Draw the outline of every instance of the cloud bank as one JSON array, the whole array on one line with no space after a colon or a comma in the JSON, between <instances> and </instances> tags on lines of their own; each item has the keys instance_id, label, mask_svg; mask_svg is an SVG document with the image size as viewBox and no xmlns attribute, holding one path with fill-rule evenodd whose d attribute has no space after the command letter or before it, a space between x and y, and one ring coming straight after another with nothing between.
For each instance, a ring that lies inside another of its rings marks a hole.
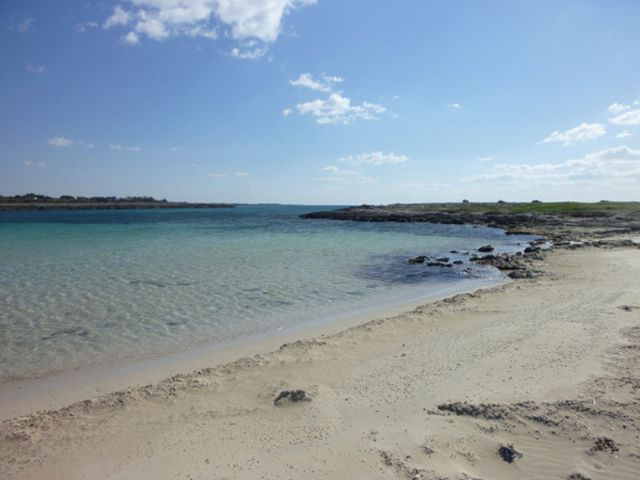
<instances>
[{"instance_id":1,"label":"cloud bank","mask_svg":"<svg viewBox=\"0 0 640 480\"><path fill-rule=\"evenodd\" d=\"M352 155L339 158L338 161L348 163L355 166L366 165L373 165L377 166L384 165L392 165L406 162L409 157L402 155L397 155L391 152L390 153L386 153L379 151L374 151L374 152Z\"/></svg>"},{"instance_id":2,"label":"cloud bank","mask_svg":"<svg viewBox=\"0 0 640 480\"><path fill-rule=\"evenodd\" d=\"M560 142L564 145L570 145L577 142L582 142L600 137L606 134L606 129L604 125L596 123L594 124L583 123L575 127L564 132L556 131L553 132L541 142L544 143Z\"/></svg>"},{"instance_id":3,"label":"cloud bank","mask_svg":"<svg viewBox=\"0 0 640 480\"><path fill-rule=\"evenodd\" d=\"M464 179L468 182L491 183L505 183L517 186L536 187L553 185L557 186L586 184L599 184L609 188L618 181L623 182L627 181L640 182L640 150L635 150L627 146L618 146L609 148L588 154L578 159L573 159L557 163L547 163L533 164L529 163L509 164L496 164L484 172Z\"/></svg>"},{"instance_id":4,"label":"cloud bank","mask_svg":"<svg viewBox=\"0 0 640 480\"><path fill-rule=\"evenodd\" d=\"M238 42L253 41L262 43L249 50L236 47L230 51L230 55L237 58L251 59L263 56L266 45L275 42L280 35L284 18L293 10L314 4L317 0L126 0L115 6L110 16L102 22L103 29L122 28L126 27L130 30L122 35L121 41L126 44L134 45L139 43L142 37L158 41L177 36L200 37L217 39L220 31Z\"/></svg>"}]
</instances>

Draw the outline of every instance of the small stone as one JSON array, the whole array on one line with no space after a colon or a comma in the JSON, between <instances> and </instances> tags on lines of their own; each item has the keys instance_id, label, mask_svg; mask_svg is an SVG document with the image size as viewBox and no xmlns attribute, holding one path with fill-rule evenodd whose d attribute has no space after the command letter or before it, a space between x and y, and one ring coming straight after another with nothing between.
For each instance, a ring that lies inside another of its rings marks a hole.
<instances>
[{"instance_id":1,"label":"small stone","mask_svg":"<svg viewBox=\"0 0 640 480\"><path fill-rule=\"evenodd\" d=\"M610 453L614 453L620 450L615 441L608 437L602 436L604 437L598 437L595 441L594 445L591 449L592 452L601 451L607 451Z\"/></svg>"},{"instance_id":2,"label":"small stone","mask_svg":"<svg viewBox=\"0 0 640 480\"><path fill-rule=\"evenodd\" d=\"M409 264L420 264L425 263L425 261L429 258L426 256L422 255L411 258L408 261Z\"/></svg>"},{"instance_id":3,"label":"small stone","mask_svg":"<svg viewBox=\"0 0 640 480\"><path fill-rule=\"evenodd\" d=\"M518 459L523 457L523 454L519 452L511 445L501 445L498 451L499 454L504 461L508 463L513 463L514 460Z\"/></svg>"},{"instance_id":4,"label":"small stone","mask_svg":"<svg viewBox=\"0 0 640 480\"><path fill-rule=\"evenodd\" d=\"M286 400L292 403L296 403L302 401L311 401L311 399L304 390L283 390L274 400L274 405L279 406Z\"/></svg>"},{"instance_id":5,"label":"small stone","mask_svg":"<svg viewBox=\"0 0 640 480\"><path fill-rule=\"evenodd\" d=\"M567 477L567 480L591 480L591 478L584 475L580 473L576 472L571 474Z\"/></svg>"}]
</instances>

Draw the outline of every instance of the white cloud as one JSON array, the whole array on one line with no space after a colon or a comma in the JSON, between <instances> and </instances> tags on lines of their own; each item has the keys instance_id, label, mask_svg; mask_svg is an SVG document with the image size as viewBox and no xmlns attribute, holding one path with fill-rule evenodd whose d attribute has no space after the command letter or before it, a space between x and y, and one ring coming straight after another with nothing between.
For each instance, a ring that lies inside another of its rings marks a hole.
<instances>
[{"instance_id":1,"label":"white cloud","mask_svg":"<svg viewBox=\"0 0 640 480\"><path fill-rule=\"evenodd\" d=\"M18 31L21 33L27 33L33 30L35 28L33 27L35 20L35 18L26 18L26 19L19 23L18 26Z\"/></svg>"},{"instance_id":2,"label":"white cloud","mask_svg":"<svg viewBox=\"0 0 640 480\"><path fill-rule=\"evenodd\" d=\"M69 147L73 146L74 142L73 140L66 138L62 136L58 136L51 138L48 140L48 144L52 146L61 147Z\"/></svg>"},{"instance_id":3,"label":"white cloud","mask_svg":"<svg viewBox=\"0 0 640 480\"><path fill-rule=\"evenodd\" d=\"M640 109L638 108L640 105L640 100L636 100L631 104L624 104L616 102L612 104L608 107L608 111L617 115L612 118L609 118L609 121L614 124L623 125L640 125ZM616 137L620 139L625 137Z\"/></svg>"},{"instance_id":4,"label":"white cloud","mask_svg":"<svg viewBox=\"0 0 640 480\"><path fill-rule=\"evenodd\" d=\"M121 42L122 44L131 45L138 45L139 43L139 38L138 34L132 31L126 34L121 36Z\"/></svg>"},{"instance_id":5,"label":"white cloud","mask_svg":"<svg viewBox=\"0 0 640 480\"><path fill-rule=\"evenodd\" d=\"M364 165L375 165L377 166L382 165L399 164L407 161L409 157L402 155L397 155L391 152L390 153L386 153L379 151L347 156L339 158L338 161L357 166Z\"/></svg>"},{"instance_id":6,"label":"white cloud","mask_svg":"<svg viewBox=\"0 0 640 480\"><path fill-rule=\"evenodd\" d=\"M145 34L150 38L158 41L166 39L170 34L164 23L156 17L144 11L140 11L138 15L139 19L135 27L135 32L139 34Z\"/></svg>"},{"instance_id":7,"label":"white cloud","mask_svg":"<svg viewBox=\"0 0 640 480\"><path fill-rule=\"evenodd\" d=\"M30 64L26 64L24 69L31 73L38 75L42 75L46 72L46 67L44 66L37 66Z\"/></svg>"},{"instance_id":8,"label":"white cloud","mask_svg":"<svg viewBox=\"0 0 640 480\"><path fill-rule=\"evenodd\" d=\"M615 102L608 107L608 111L615 114L620 113L626 110L630 109L630 106Z\"/></svg>"},{"instance_id":9,"label":"white cloud","mask_svg":"<svg viewBox=\"0 0 640 480\"><path fill-rule=\"evenodd\" d=\"M112 150L120 151L135 152L139 152L143 149L142 148L138 146L125 146L117 144L112 144L108 147Z\"/></svg>"},{"instance_id":10,"label":"white cloud","mask_svg":"<svg viewBox=\"0 0 640 480\"><path fill-rule=\"evenodd\" d=\"M182 148L181 146L174 146L167 149L171 152L177 152L183 149Z\"/></svg>"},{"instance_id":11,"label":"white cloud","mask_svg":"<svg viewBox=\"0 0 640 480\"><path fill-rule=\"evenodd\" d=\"M220 178L224 178L228 176L227 175L226 173L219 173L211 172L207 174L208 177L216 179Z\"/></svg>"},{"instance_id":12,"label":"white cloud","mask_svg":"<svg viewBox=\"0 0 640 480\"><path fill-rule=\"evenodd\" d=\"M76 140L76 143L80 145L84 146L91 149L95 148L95 144L90 143L80 140Z\"/></svg>"},{"instance_id":13,"label":"white cloud","mask_svg":"<svg viewBox=\"0 0 640 480\"><path fill-rule=\"evenodd\" d=\"M314 79L312 75L308 73L301 73L297 79L293 80L289 80L289 83L294 86L304 87L309 89L328 93L333 91L333 85L336 83L340 83L344 81L343 78L336 76L324 76L319 80Z\"/></svg>"},{"instance_id":14,"label":"white cloud","mask_svg":"<svg viewBox=\"0 0 640 480\"><path fill-rule=\"evenodd\" d=\"M483 173L465 178L467 182L494 183L503 183L526 186L555 185L553 186L588 184L598 184L611 189L616 182L640 181L640 150L634 150L626 146L609 148L586 155L581 158L555 163L530 164L526 163L516 164L496 164Z\"/></svg>"},{"instance_id":15,"label":"white cloud","mask_svg":"<svg viewBox=\"0 0 640 480\"><path fill-rule=\"evenodd\" d=\"M232 48L230 52L231 57L243 60L256 60L261 58L267 53L268 49L267 45L263 45L255 46L258 45L254 42L250 42L248 46L244 46L240 48L236 47Z\"/></svg>"},{"instance_id":16,"label":"white cloud","mask_svg":"<svg viewBox=\"0 0 640 480\"><path fill-rule=\"evenodd\" d=\"M333 165L329 165L331 166L326 166L321 168L321 171L330 173L335 175L346 176L356 176L361 174L361 172L353 170L343 169Z\"/></svg>"},{"instance_id":17,"label":"white cloud","mask_svg":"<svg viewBox=\"0 0 640 480\"><path fill-rule=\"evenodd\" d=\"M321 168L321 171L325 173L325 176L318 177L314 180L318 181L345 184L370 184L377 183L375 179L369 176L363 175L360 171L345 169L343 169L334 165L330 165Z\"/></svg>"},{"instance_id":18,"label":"white cloud","mask_svg":"<svg viewBox=\"0 0 640 480\"><path fill-rule=\"evenodd\" d=\"M250 38L255 38L268 43L274 42L279 35L283 17L295 8L315 4L317 0L219 0L215 2L207 2L215 8L215 14L224 23L231 26L232 36L237 39Z\"/></svg>"},{"instance_id":19,"label":"white cloud","mask_svg":"<svg viewBox=\"0 0 640 480\"><path fill-rule=\"evenodd\" d=\"M86 142L82 140L74 140L61 136L58 136L48 139L48 144L52 146L61 147L71 147L75 145L80 145L89 148L94 148L95 146L94 144Z\"/></svg>"},{"instance_id":20,"label":"white cloud","mask_svg":"<svg viewBox=\"0 0 640 480\"><path fill-rule=\"evenodd\" d=\"M97 22L89 21L90 22L77 23L76 26L76 32L79 33L83 33L90 29L96 28L100 26Z\"/></svg>"},{"instance_id":21,"label":"white cloud","mask_svg":"<svg viewBox=\"0 0 640 480\"><path fill-rule=\"evenodd\" d=\"M636 126L640 125L640 109L636 109L634 110L630 110L615 117L609 119L610 122L615 124L622 125L629 125Z\"/></svg>"},{"instance_id":22,"label":"white cloud","mask_svg":"<svg viewBox=\"0 0 640 480\"><path fill-rule=\"evenodd\" d=\"M121 4L115 7L111 16L105 20L103 27L106 29L118 26L126 26L134 22L133 31L139 35L143 34L154 40L161 40L174 36L203 37L213 39L218 37L216 25L223 27L231 38L240 41L251 39L267 44L275 42L280 34L284 17L294 9L314 4L316 0L123 0ZM230 54L235 58L252 59L262 57L267 48L263 47L248 50L234 49ZM128 5L126 10L122 5Z\"/></svg>"},{"instance_id":23,"label":"white cloud","mask_svg":"<svg viewBox=\"0 0 640 480\"><path fill-rule=\"evenodd\" d=\"M289 116L295 113L293 109L289 108L287 108L283 110L282 113L284 116Z\"/></svg>"},{"instance_id":24,"label":"white cloud","mask_svg":"<svg viewBox=\"0 0 640 480\"><path fill-rule=\"evenodd\" d=\"M235 171L235 175L239 177L248 177L249 175L249 173L241 171L237 171L236 173Z\"/></svg>"},{"instance_id":25,"label":"white cloud","mask_svg":"<svg viewBox=\"0 0 640 480\"><path fill-rule=\"evenodd\" d=\"M569 145L577 142L581 142L598 138L606 134L606 129L604 125L600 124L591 124L583 123L575 127L564 132L554 131L541 142L543 143L560 142L564 145Z\"/></svg>"},{"instance_id":26,"label":"white cloud","mask_svg":"<svg viewBox=\"0 0 640 480\"><path fill-rule=\"evenodd\" d=\"M133 14L131 12L124 10L121 6L117 5L114 9L112 15L107 18L103 24L103 29L109 29L115 26L124 26L128 24L133 18Z\"/></svg>"},{"instance_id":27,"label":"white cloud","mask_svg":"<svg viewBox=\"0 0 640 480\"><path fill-rule=\"evenodd\" d=\"M495 156L486 156L482 157L478 157L477 161L478 160L480 162L491 162L495 160Z\"/></svg>"},{"instance_id":28,"label":"white cloud","mask_svg":"<svg viewBox=\"0 0 640 480\"><path fill-rule=\"evenodd\" d=\"M201 24L196 26L185 30L185 35L192 37L203 37L212 40L218 39L218 34L216 30L212 28L207 28Z\"/></svg>"},{"instance_id":29,"label":"white cloud","mask_svg":"<svg viewBox=\"0 0 640 480\"><path fill-rule=\"evenodd\" d=\"M462 104L458 103L450 103L446 105L447 108L456 109L463 109L464 107Z\"/></svg>"},{"instance_id":30,"label":"white cloud","mask_svg":"<svg viewBox=\"0 0 640 480\"><path fill-rule=\"evenodd\" d=\"M358 120L374 120L379 118L375 115L386 112L385 106L368 102L364 102L359 105L352 105L349 98L338 93L332 93L325 99L318 99L311 101L297 104L295 108L300 115L310 115L316 118L317 124L348 124Z\"/></svg>"},{"instance_id":31,"label":"white cloud","mask_svg":"<svg viewBox=\"0 0 640 480\"><path fill-rule=\"evenodd\" d=\"M623 130L622 132L618 133L615 137L615 138L622 139L632 136L632 132L631 134L628 130Z\"/></svg>"},{"instance_id":32,"label":"white cloud","mask_svg":"<svg viewBox=\"0 0 640 480\"><path fill-rule=\"evenodd\" d=\"M42 169L46 168L46 163L42 162L22 161L23 165L28 168L35 168Z\"/></svg>"}]
</instances>

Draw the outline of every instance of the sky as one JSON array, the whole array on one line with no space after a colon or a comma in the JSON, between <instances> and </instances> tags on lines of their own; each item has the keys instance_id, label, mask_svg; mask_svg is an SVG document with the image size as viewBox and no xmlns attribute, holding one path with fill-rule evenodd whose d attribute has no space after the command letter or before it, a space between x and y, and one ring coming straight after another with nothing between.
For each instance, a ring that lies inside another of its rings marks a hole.
<instances>
[{"instance_id":1,"label":"sky","mask_svg":"<svg viewBox=\"0 0 640 480\"><path fill-rule=\"evenodd\" d=\"M455 0L138 0L94 1L5 0L0 5L0 194L147 195L172 200L257 203L336 204L461 201L640 200L640 3L636 0L491 1Z\"/></svg>"}]
</instances>

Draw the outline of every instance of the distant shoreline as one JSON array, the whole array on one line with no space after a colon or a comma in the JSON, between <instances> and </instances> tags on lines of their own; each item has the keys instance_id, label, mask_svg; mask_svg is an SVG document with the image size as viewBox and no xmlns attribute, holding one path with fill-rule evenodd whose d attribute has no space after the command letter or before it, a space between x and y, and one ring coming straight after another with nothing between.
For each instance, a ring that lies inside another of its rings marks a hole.
<instances>
[{"instance_id":1,"label":"distant shoreline","mask_svg":"<svg viewBox=\"0 0 640 480\"><path fill-rule=\"evenodd\" d=\"M58 203L54 202L50 203L40 203L36 202L28 203L0 203L0 212L23 211L41 211L64 210L90 210L159 209L169 209L192 208L204 209L213 208L234 208L235 204L215 203L199 203L177 202L161 202L118 202L108 203L98 202Z\"/></svg>"}]
</instances>

